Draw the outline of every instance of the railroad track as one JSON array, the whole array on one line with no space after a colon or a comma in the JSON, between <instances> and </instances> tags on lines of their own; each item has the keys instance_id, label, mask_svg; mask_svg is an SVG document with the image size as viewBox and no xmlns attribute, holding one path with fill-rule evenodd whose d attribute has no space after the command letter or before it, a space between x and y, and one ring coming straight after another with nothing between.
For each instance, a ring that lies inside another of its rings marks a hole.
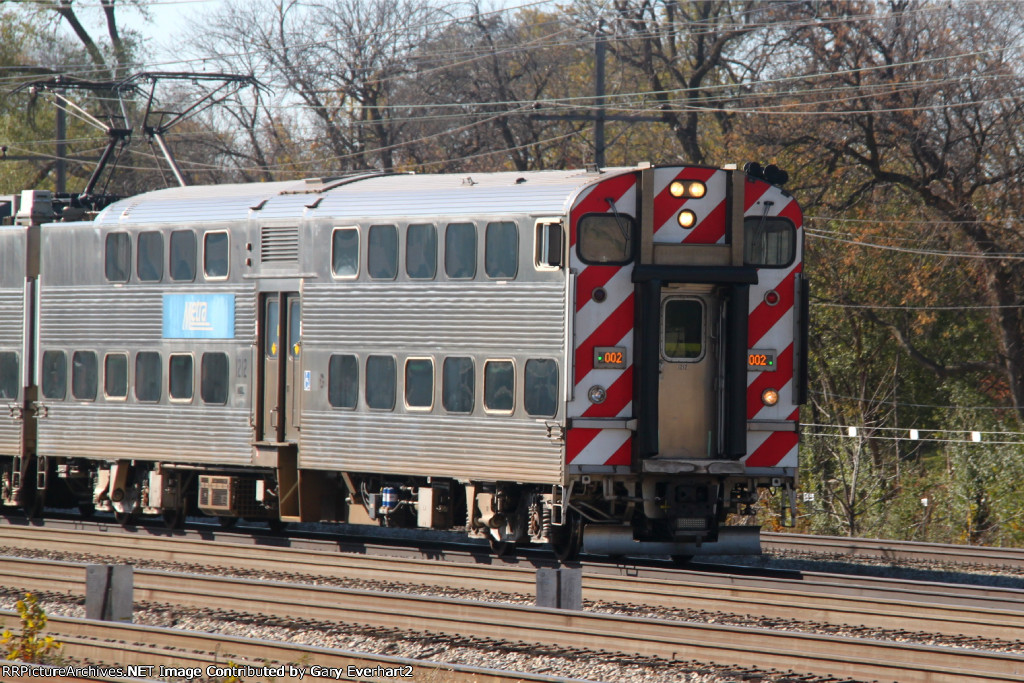
<instances>
[{"instance_id":1,"label":"railroad track","mask_svg":"<svg viewBox=\"0 0 1024 683\"><path fill-rule=\"evenodd\" d=\"M372 629L396 629L400 631L463 638L471 632L475 641L497 647L509 642L558 647L573 653L614 653L684 662L693 660L717 664L876 680L919 681L1024 681L1024 657L1016 655L747 628L526 607L518 605L475 602L435 597L142 570L135 570L135 601L177 607L187 611L208 610L260 618L277 614L310 625L344 623ZM67 595L81 595L86 566L55 561L0 559L0 572L4 585ZM266 648L258 648L265 660L270 660Z\"/></svg>"},{"instance_id":2,"label":"railroad track","mask_svg":"<svg viewBox=\"0 0 1024 683\"><path fill-rule=\"evenodd\" d=\"M846 558L864 558L879 559L895 563L914 562L1010 568L1024 570L1024 549L929 543L887 540L762 532L762 549L769 552L782 553L800 553L835 556Z\"/></svg>"}]
</instances>

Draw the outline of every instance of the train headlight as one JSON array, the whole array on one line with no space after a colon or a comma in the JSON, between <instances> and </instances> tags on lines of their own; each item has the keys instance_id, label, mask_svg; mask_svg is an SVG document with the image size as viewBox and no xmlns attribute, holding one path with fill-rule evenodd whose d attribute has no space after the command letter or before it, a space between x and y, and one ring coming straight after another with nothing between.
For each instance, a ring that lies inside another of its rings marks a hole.
<instances>
[{"instance_id":1,"label":"train headlight","mask_svg":"<svg viewBox=\"0 0 1024 683\"><path fill-rule=\"evenodd\" d=\"M694 212L685 208L678 214L678 222L681 227L686 228L692 228L696 222L696 216Z\"/></svg>"},{"instance_id":2,"label":"train headlight","mask_svg":"<svg viewBox=\"0 0 1024 683\"><path fill-rule=\"evenodd\" d=\"M599 404L604 402L607 396L605 387L594 385L588 391L588 398L591 403L595 404Z\"/></svg>"},{"instance_id":3,"label":"train headlight","mask_svg":"<svg viewBox=\"0 0 1024 683\"><path fill-rule=\"evenodd\" d=\"M702 198L706 193L706 187L703 182L695 181L677 181L672 182L669 187L669 191L672 196L676 198Z\"/></svg>"},{"instance_id":4,"label":"train headlight","mask_svg":"<svg viewBox=\"0 0 1024 683\"><path fill-rule=\"evenodd\" d=\"M769 406L773 406L779 401L779 395L777 390L770 388L763 390L761 395L761 399L764 405Z\"/></svg>"}]
</instances>

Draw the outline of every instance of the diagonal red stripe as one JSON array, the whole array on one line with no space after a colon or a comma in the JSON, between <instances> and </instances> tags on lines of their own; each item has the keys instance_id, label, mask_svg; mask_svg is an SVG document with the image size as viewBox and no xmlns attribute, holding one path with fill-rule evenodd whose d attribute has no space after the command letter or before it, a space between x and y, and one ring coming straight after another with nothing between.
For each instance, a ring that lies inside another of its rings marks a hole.
<instances>
[{"instance_id":1,"label":"diagonal red stripe","mask_svg":"<svg viewBox=\"0 0 1024 683\"><path fill-rule=\"evenodd\" d=\"M604 465L630 465L632 460L632 436L625 441L625 442L609 459L605 461Z\"/></svg>"},{"instance_id":2,"label":"diagonal red stripe","mask_svg":"<svg viewBox=\"0 0 1024 683\"><path fill-rule=\"evenodd\" d=\"M576 360L575 383L579 383L593 368L593 350L595 346L611 346L617 344L632 329L634 320L634 294L631 294L600 324L588 338L579 344L576 350Z\"/></svg>"},{"instance_id":3,"label":"diagonal red stripe","mask_svg":"<svg viewBox=\"0 0 1024 683\"><path fill-rule=\"evenodd\" d=\"M801 269L799 264L789 272L775 289L779 296L779 301L776 305L770 306L762 300L750 314L748 326L748 348L753 348L757 343L794 305L795 291L795 273Z\"/></svg>"},{"instance_id":4,"label":"diagonal red stripe","mask_svg":"<svg viewBox=\"0 0 1024 683\"><path fill-rule=\"evenodd\" d=\"M570 463L597 437L601 430L597 429L581 429L577 428L568 430L566 437L566 462Z\"/></svg>"},{"instance_id":5,"label":"diagonal red stripe","mask_svg":"<svg viewBox=\"0 0 1024 683\"><path fill-rule=\"evenodd\" d=\"M669 190L671 182L654 198L654 228L655 232L672 218L683 206L688 200L684 198L677 198L672 196ZM683 170L672 180L697 181L706 183L715 173L716 169L688 168Z\"/></svg>"},{"instance_id":6,"label":"diagonal red stripe","mask_svg":"<svg viewBox=\"0 0 1024 683\"><path fill-rule=\"evenodd\" d=\"M690 244L715 244L725 235L726 227L726 204L724 200L684 237L683 242Z\"/></svg>"},{"instance_id":7,"label":"diagonal red stripe","mask_svg":"<svg viewBox=\"0 0 1024 683\"><path fill-rule=\"evenodd\" d=\"M797 432L785 431L779 431L771 434L745 461L746 467L769 467L777 464L797 445L799 440Z\"/></svg>"},{"instance_id":8,"label":"diagonal red stripe","mask_svg":"<svg viewBox=\"0 0 1024 683\"><path fill-rule=\"evenodd\" d=\"M750 182L745 183L744 200L744 214L751 209L763 196L772 186L763 181L757 180Z\"/></svg>"},{"instance_id":9,"label":"diagonal red stripe","mask_svg":"<svg viewBox=\"0 0 1024 683\"><path fill-rule=\"evenodd\" d=\"M606 400L602 403L592 405L583 412L583 417L617 417L632 399L633 387L632 366L628 366L611 386L606 388Z\"/></svg>"},{"instance_id":10,"label":"diagonal red stripe","mask_svg":"<svg viewBox=\"0 0 1024 683\"><path fill-rule=\"evenodd\" d=\"M621 270L622 266L587 266L577 275L576 296L576 311L581 310L591 299L592 293L595 288L604 286Z\"/></svg>"}]
</instances>

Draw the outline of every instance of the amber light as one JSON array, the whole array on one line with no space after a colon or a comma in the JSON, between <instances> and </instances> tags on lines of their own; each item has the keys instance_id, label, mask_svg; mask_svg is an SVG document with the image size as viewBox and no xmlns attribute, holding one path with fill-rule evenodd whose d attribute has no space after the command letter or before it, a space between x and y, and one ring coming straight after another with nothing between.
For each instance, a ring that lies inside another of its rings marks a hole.
<instances>
[{"instance_id":1,"label":"amber light","mask_svg":"<svg viewBox=\"0 0 1024 683\"><path fill-rule=\"evenodd\" d=\"M672 196L678 198L702 198L706 193L706 187L703 182L695 181L682 181L676 180L671 183L669 187L669 191Z\"/></svg>"},{"instance_id":2,"label":"amber light","mask_svg":"<svg viewBox=\"0 0 1024 683\"><path fill-rule=\"evenodd\" d=\"M696 216L692 210L684 209L679 213L678 220L679 225L684 228L692 228L696 222Z\"/></svg>"},{"instance_id":3,"label":"amber light","mask_svg":"<svg viewBox=\"0 0 1024 683\"><path fill-rule=\"evenodd\" d=\"M761 399L764 405L769 406L774 406L778 402L779 398L777 390L769 388L762 391Z\"/></svg>"}]
</instances>

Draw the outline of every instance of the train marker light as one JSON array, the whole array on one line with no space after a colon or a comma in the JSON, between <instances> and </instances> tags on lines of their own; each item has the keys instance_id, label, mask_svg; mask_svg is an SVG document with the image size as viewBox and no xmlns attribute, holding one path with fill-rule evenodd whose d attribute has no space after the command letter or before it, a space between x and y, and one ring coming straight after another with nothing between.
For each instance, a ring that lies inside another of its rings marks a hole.
<instances>
[{"instance_id":1,"label":"train marker light","mask_svg":"<svg viewBox=\"0 0 1024 683\"><path fill-rule=\"evenodd\" d=\"M779 398L777 390L770 388L763 390L761 397L763 404L767 406L773 406L778 402Z\"/></svg>"},{"instance_id":2,"label":"train marker light","mask_svg":"<svg viewBox=\"0 0 1024 683\"><path fill-rule=\"evenodd\" d=\"M692 228L696 222L696 216L692 210L684 209L679 213L678 220L679 225L684 228Z\"/></svg>"},{"instance_id":3,"label":"train marker light","mask_svg":"<svg viewBox=\"0 0 1024 683\"><path fill-rule=\"evenodd\" d=\"M669 187L669 191L672 196L676 198L702 198L706 193L706 187L703 182L695 181L682 181L676 180L671 183Z\"/></svg>"}]
</instances>

